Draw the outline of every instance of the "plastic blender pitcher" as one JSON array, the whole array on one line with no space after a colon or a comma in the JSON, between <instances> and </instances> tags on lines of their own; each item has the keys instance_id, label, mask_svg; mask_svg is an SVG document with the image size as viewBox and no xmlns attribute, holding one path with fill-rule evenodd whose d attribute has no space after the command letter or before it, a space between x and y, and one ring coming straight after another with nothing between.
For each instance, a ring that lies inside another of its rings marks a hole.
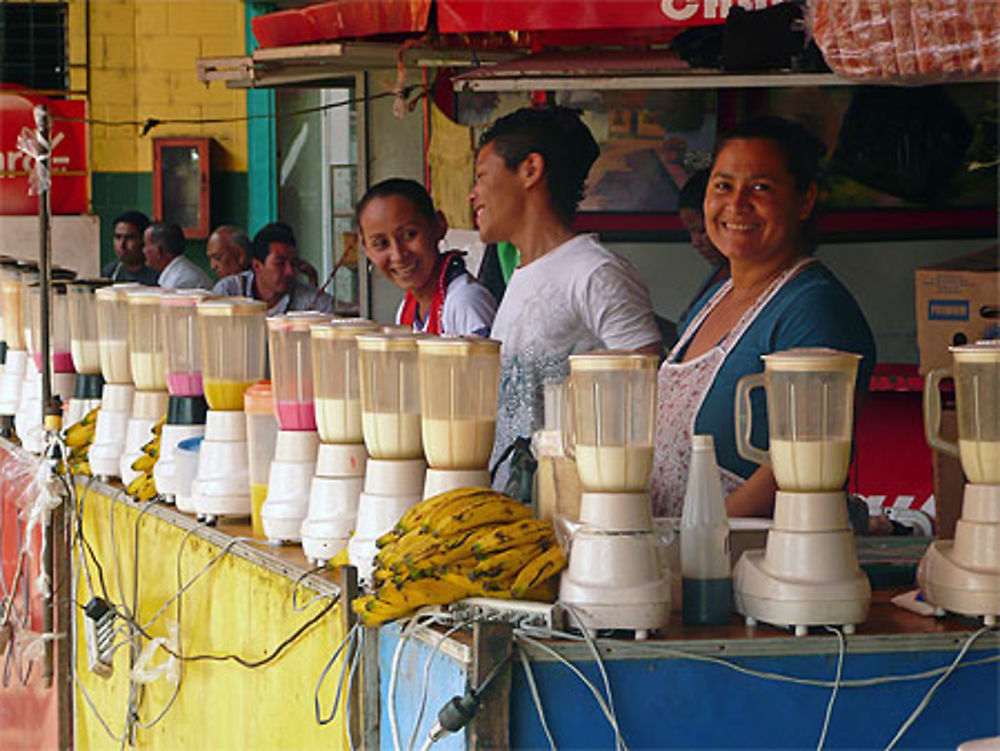
<instances>
[{"instance_id":1,"label":"plastic blender pitcher","mask_svg":"<svg viewBox=\"0 0 1000 751\"><path fill-rule=\"evenodd\" d=\"M343 319L312 325L310 329L312 353L314 399L317 427L322 442L332 444L363 444L358 359L357 334L378 332L379 325L371 321L360 319Z\"/></svg>"},{"instance_id":2,"label":"plastic blender pitcher","mask_svg":"<svg viewBox=\"0 0 1000 751\"><path fill-rule=\"evenodd\" d=\"M210 409L221 411L242 411L244 407L244 393L249 386L264 378L266 358L266 306L264 302L238 297L206 299L197 304L199 320L204 393Z\"/></svg>"},{"instance_id":3,"label":"plastic blender pitcher","mask_svg":"<svg viewBox=\"0 0 1000 751\"><path fill-rule=\"evenodd\" d=\"M772 467L778 487L782 491L803 492L835 491L843 488L850 463L855 384L860 355L824 348L798 348L761 356L766 368L763 373L746 376L739 381L735 394L738 452L747 460ZM759 387L765 388L770 444L768 452L751 445L751 391Z\"/></svg>"},{"instance_id":4,"label":"plastic blender pitcher","mask_svg":"<svg viewBox=\"0 0 1000 751\"><path fill-rule=\"evenodd\" d=\"M424 335L411 333L391 334L363 334L357 336L361 393L361 404L364 441L371 457L375 459L396 460L423 459L421 430L417 340Z\"/></svg>"},{"instance_id":5,"label":"plastic blender pitcher","mask_svg":"<svg viewBox=\"0 0 1000 751\"><path fill-rule=\"evenodd\" d=\"M272 384L275 397L275 407L280 429L286 431L316 431L316 424L313 393L313 377L310 326L330 321L330 316L310 311L300 311L269 317L267 321Z\"/></svg>"},{"instance_id":6,"label":"plastic blender pitcher","mask_svg":"<svg viewBox=\"0 0 1000 751\"><path fill-rule=\"evenodd\" d=\"M278 425L275 415L272 387L270 382L264 381L251 385L244 394L244 409L246 416L247 440L252 511L252 526L254 534L258 536L264 535L261 517L261 509L267 497L269 470L274 456Z\"/></svg>"}]
</instances>

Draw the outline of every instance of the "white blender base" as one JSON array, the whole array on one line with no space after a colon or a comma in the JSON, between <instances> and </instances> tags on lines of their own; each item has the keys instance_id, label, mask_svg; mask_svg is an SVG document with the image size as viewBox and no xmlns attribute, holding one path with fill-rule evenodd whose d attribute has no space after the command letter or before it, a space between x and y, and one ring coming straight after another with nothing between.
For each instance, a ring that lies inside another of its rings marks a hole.
<instances>
[{"instance_id":1,"label":"white blender base","mask_svg":"<svg viewBox=\"0 0 1000 751\"><path fill-rule=\"evenodd\" d=\"M71 426L83 420L92 410L101 406L101 399L71 399L68 404L64 425Z\"/></svg>"},{"instance_id":2,"label":"white blender base","mask_svg":"<svg viewBox=\"0 0 1000 751\"><path fill-rule=\"evenodd\" d=\"M144 455L141 447L153 439L152 429L159 418L143 418L131 417L127 425L123 453L120 459L119 476L126 486L143 473L132 469L132 463Z\"/></svg>"},{"instance_id":3,"label":"white blender base","mask_svg":"<svg viewBox=\"0 0 1000 751\"><path fill-rule=\"evenodd\" d=\"M425 499L453 490L466 487L483 488L490 488L491 484L488 470L458 470L440 469L431 467L426 470L423 497Z\"/></svg>"},{"instance_id":4,"label":"white blender base","mask_svg":"<svg viewBox=\"0 0 1000 751\"><path fill-rule=\"evenodd\" d=\"M93 475L99 478L117 477L120 470L120 460L125 444L125 434L130 417L134 388L131 384L121 384L107 383L102 393L101 407L97 417L94 440L87 454Z\"/></svg>"},{"instance_id":5,"label":"white blender base","mask_svg":"<svg viewBox=\"0 0 1000 751\"><path fill-rule=\"evenodd\" d=\"M623 492L619 493L601 492L582 492L579 516L581 523L609 532L629 532L652 531L651 503L648 494L644 492Z\"/></svg>"},{"instance_id":6,"label":"white blender base","mask_svg":"<svg viewBox=\"0 0 1000 751\"><path fill-rule=\"evenodd\" d=\"M7 350L3 371L0 375L0 414L12 416L16 414L20 400L21 389L24 378L24 374L28 359L26 350Z\"/></svg>"},{"instance_id":7,"label":"white blender base","mask_svg":"<svg viewBox=\"0 0 1000 751\"><path fill-rule=\"evenodd\" d=\"M995 627L1000 616L1000 485L969 485L965 489L962 517L957 521L954 541L933 541L920 562L917 573L918 584L926 600L941 610L972 617L982 617L986 626Z\"/></svg>"},{"instance_id":8,"label":"white blender base","mask_svg":"<svg viewBox=\"0 0 1000 751\"><path fill-rule=\"evenodd\" d=\"M174 502L177 510L185 513L196 514L196 508L193 501L192 490L193 482L197 475L200 446L198 451L183 450L178 446L175 451L174 462Z\"/></svg>"},{"instance_id":9,"label":"white blender base","mask_svg":"<svg viewBox=\"0 0 1000 751\"><path fill-rule=\"evenodd\" d=\"M33 359L29 359L26 371L23 377L20 400L14 419L15 430L21 442L22 448L32 453L39 453L43 450L44 436L42 419L40 394L41 390L41 376L35 367Z\"/></svg>"},{"instance_id":10,"label":"white blender base","mask_svg":"<svg viewBox=\"0 0 1000 751\"><path fill-rule=\"evenodd\" d=\"M313 479L309 499L308 513L301 525L300 533L303 550L308 560L315 565L324 564L345 548L355 528L360 495L362 491L367 457L365 446L361 444L351 445L321 444L318 453L316 475Z\"/></svg>"},{"instance_id":11,"label":"white blender base","mask_svg":"<svg viewBox=\"0 0 1000 751\"><path fill-rule=\"evenodd\" d=\"M571 544L569 567L561 577L559 600L576 614L584 627L592 631L603 629L623 629L634 630L638 639L646 638L648 631L665 628L669 624L671 609L671 580L669 572L662 566L655 535L647 532L623 533L609 533L595 529L582 529L575 534Z\"/></svg>"},{"instance_id":12,"label":"white blender base","mask_svg":"<svg viewBox=\"0 0 1000 751\"><path fill-rule=\"evenodd\" d=\"M265 536L272 542L299 542L302 522L307 515L311 483L315 473L318 435L315 431L282 431L278 433L275 446L275 455L269 470L267 496L261 508L261 522Z\"/></svg>"},{"instance_id":13,"label":"white blender base","mask_svg":"<svg viewBox=\"0 0 1000 751\"><path fill-rule=\"evenodd\" d=\"M191 493L195 514L208 517L229 516L250 517L252 510L248 466L248 453L244 412L228 412L208 410L205 437L201 444L198 460L198 474L192 484Z\"/></svg>"},{"instance_id":14,"label":"white blender base","mask_svg":"<svg viewBox=\"0 0 1000 751\"><path fill-rule=\"evenodd\" d=\"M160 445L160 455L154 467L153 474L157 490L167 502L174 503L177 491L177 484L175 480L177 472L177 445L184 440L205 435L205 425L177 425L165 424L162 429Z\"/></svg>"},{"instance_id":15,"label":"white blender base","mask_svg":"<svg viewBox=\"0 0 1000 751\"><path fill-rule=\"evenodd\" d=\"M796 635L804 635L810 626L828 625L844 627L845 632L852 633L855 625L867 619L871 596L870 582L858 565L853 535L848 522L843 491L799 493L778 491L776 495L774 527L769 531L765 550L745 551L732 572L735 610L746 617L748 625L764 622L783 628L794 627Z\"/></svg>"}]
</instances>

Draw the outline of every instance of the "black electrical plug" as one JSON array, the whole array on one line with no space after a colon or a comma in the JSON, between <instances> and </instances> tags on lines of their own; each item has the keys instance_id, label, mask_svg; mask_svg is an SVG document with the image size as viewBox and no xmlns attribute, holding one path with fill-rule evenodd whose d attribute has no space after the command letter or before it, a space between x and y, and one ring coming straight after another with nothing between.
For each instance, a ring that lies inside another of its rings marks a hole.
<instances>
[{"instance_id":1,"label":"black electrical plug","mask_svg":"<svg viewBox=\"0 0 1000 751\"><path fill-rule=\"evenodd\" d=\"M436 723L429 733L432 742L436 742L445 736L459 731L468 724L475 715L479 707L479 699L475 692L467 691L464 695L453 697L439 710Z\"/></svg>"}]
</instances>

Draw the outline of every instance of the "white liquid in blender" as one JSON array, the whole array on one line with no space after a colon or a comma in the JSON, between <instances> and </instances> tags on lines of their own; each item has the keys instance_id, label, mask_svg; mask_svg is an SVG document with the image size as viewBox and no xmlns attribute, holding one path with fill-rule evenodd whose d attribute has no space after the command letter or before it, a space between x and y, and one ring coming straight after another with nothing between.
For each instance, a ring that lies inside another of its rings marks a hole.
<instances>
[{"instance_id":1,"label":"white liquid in blender","mask_svg":"<svg viewBox=\"0 0 1000 751\"><path fill-rule=\"evenodd\" d=\"M970 483L977 484L1000 484L1000 441L982 441L960 440L959 445L961 464Z\"/></svg>"},{"instance_id":2,"label":"white liquid in blender","mask_svg":"<svg viewBox=\"0 0 1000 751\"><path fill-rule=\"evenodd\" d=\"M162 352L131 352L132 377L137 389L144 390L155 390L166 391L165 360Z\"/></svg>"},{"instance_id":3,"label":"white liquid in blender","mask_svg":"<svg viewBox=\"0 0 1000 751\"><path fill-rule=\"evenodd\" d=\"M575 448L576 461L579 477L584 490L594 492L639 492L647 489L653 462L653 448L642 446L599 446L578 444Z\"/></svg>"},{"instance_id":4,"label":"white liquid in blender","mask_svg":"<svg viewBox=\"0 0 1000 751\"><path fill-rule=\"evenodd\" d=\"M112 340L106 341L102 340L99 344L99 351L102 374L107 382L114 383L131 383L131 373L129 365L128 348L127 342L122 340Z\"/></svg>"},{"instance_id":5,"label":"white liquid in blender","mask_svg":"<svg viewBox=\"0 0 1000 751\"><path fill-rule=\"evenodd\" d=\"M414 459L422 457L423 453L421 439L421 421L419 413L374 412L362 412L363 426L366 445L371 456L377 459Z\"/></svg>"},{"instance_id":6,"label":"white liquid in blender","mask_svg":"<svg viewBox=\"0 0 1000 751\"><path fill-rule=\"evenodd\" d=\"M316 398L314 402L318 432L323 441L329 443L352 444L359 444L363 442L361 408L359 399L344 399Z\"/></svg>"},{"instance_id":7,"label":"white liquid in blender","mask_svg":"<svg viewBox=\"0 0 1000 751\"><path fill-rule=\"evenodd\" d=\"M97 340L71 340L71 354L75 369L81 373L97 373L100 369L100 352L99 345Z\"/></svg>"},{"instance_id":8,"label":"white liquid in blender","mask_svg":"<svg viewBox=\"0 0 1000 751\"><path fill-rule=\"evenodd\" d=\"M424 451L429 465L436 468L469 470L486 468L493 448L495 421L470 418L450 420L444 419L424 419L422 423Z\"/></svg>"},{"instance_id":9,"label":"white liquid in blender","mask_svg":"<svg viewBox=\"0 0 1000 751\"><path fill-rule=\"evenodd\" d=\"M785 491L829 491L841 489L845 481L850 461L850 440L772 440L770 442L770 457L778 488Z\"/></svg>"}]
</instances>

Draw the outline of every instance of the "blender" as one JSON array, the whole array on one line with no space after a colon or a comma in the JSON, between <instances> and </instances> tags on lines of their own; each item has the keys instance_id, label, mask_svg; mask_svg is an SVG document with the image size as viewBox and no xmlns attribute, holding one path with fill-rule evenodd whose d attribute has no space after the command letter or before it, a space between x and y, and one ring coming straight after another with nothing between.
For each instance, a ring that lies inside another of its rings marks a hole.
<instances>
[{"instance_id":1,"label":"blender","mask_svg":"<svg viewBox=\"0 0 1000 751\"><path fill-rule=\"evenodd\" d=\"M206 418L205 436L200 448L197 475L192 484L192 504L196 513L210 523L220 516L249 516L251 512L244 393L252 384L263 379L266 366L266 303L248 298L208 298L197 304L201 346L203 385L209 409Z\"/></svg>"},{"instance_id":2,"label":"blender","mask_svg":"<svg viewBox=\"0 0 1000 751\"><path fill-rule=\"evenodd\" d=\"M368 456L363 439L360 399L357 334L378 332L379 328L372 320L342 319L311 326L311 335L315 413L320 441L315 474L310 491L308 514L301 527L302 546L307 559L314 564L328 561L345 547L354 529Z\"/></svg>"},{"instance_id":3,"label":"blender","mask_svg":"<svg viewBox=\"0 0 1000 751\"><path fill-rule=\"evenodd\" d=\"M21 277L22 264L4 266L0 273L0 305L2 309L4 325L4 336L6 348L4 370L0 382L0 432L9 437L14 434L14 418L17 412L28 358L26 348L24 328L23 289Z\"/></svg>"},{"instance_id":4,"label":"blender","mask_svg":"<svg viewBox=\"0 0 1000 751\"><path fill-rule=\"evenodd\" d=\"M36 344L33 340L32 319L30 298L32 285L37 287L40 276L36 263L22 264L19 274L20 278L20 288L21 324L23 328L23 339L26 356L20 390L20 396L14 420L16 432L26 450L36 453L41 450L42 440L42 412L40 403L41 387L40 369L34 358Z\"/></svg>"},{"instance_id":5,"label":"blender","mask_svg":"<svg viewBox=\"0 0 1000 751\"><path fill-rule=\"evenodd\" d=\"M424 498L462 487L491 487L488 465L494 440L500 370L500 341L470 337L433 337L418 341L421 411L422 442L428 467L424 487Z\"/></svg>"},{"instance_id":6,"label":"blender","mask_svg":"<svg viewBox=\"0 0 1000 751\"><path fill-rule=\"evenodd\" d=\"M278 431L271 381L262 381L250 386L244 394L244 409L246 417L247 448L249 465L248 469L251 497L251 523L254 536L261 538L265 537L261 515L262 508L267 496L270 467L274 457Z\"/></svg>"},{"instance_id":7,"label":"blender","mask_svg":"<svg viewBox=\"0 0 1000 751\"><path fill-rule=\"evenodd\" d=\"M210 295L208 291L186 288L160 298L159 313L162 328L166 384L169 395L166 412L166 420L161 432L159 458L153 468L154 481L157 489L168 503L174 503L179 490L175 481L177 445L183 440L204 436L207 408L202 384L200 340L196 304Z\"/></svg>"},{"instance_id":8,"label":"blender","mask_svg":"<svg viewBox=\"0 0 1000 751\"><path fill-rule=\"evenodd\" d=\"M657 536L653 531L648 488L652 469L658 359L655 355L616 352L597 352L570 356L570 374L565 387L566 408L563 423L563 439L568 454L575 458L582 491L579 528L572 537L568 568L562 575L559 600L572 609L586 629L633 629L637 639L645 639L649 631L667 626L671 608L671 578L660 562Z\"/></svg>"},{"instance_id":9,"label":"blender","mask_svg":"<svg viewBox=\"0 0 1000 751\"><path fill-rule=\"evenodd\" d=\"M164 334L160 312L161 299L172 293L166 290L146 287L127 291L128 346L132 377L135 388L131 417L127 425L125 442L120 462L120 478L126 486L142 473L132 468L132 464L144 454L142 447L152 439L154 426L166 415L168 399L166 379Z\"/></svg>"},{"instance_id":10,"label":"blender","mask_svg":"<svg viewBox=\"0 0 1000 751\"><path fill-rule=\"evenodd\" d=\"M407 510L422 499L426 466L422 447L417 342L424 334L411 333L357 334L363 437L369 456L366 466L363 490L359 498L356 527L348 546L349 561L358 569L359 579L367 583L371 576L378 537L391 529Z\"/></svg>"},{"instance_id":11,"label":"blender","mask_svg":"<svg viewBox=\"0 0 1000 751\"><path fill-rule=\"evenodd\" d=\"M104 383L100 366L99 342L95 290L110 285L109 281L101 279L85 279L71 282L68 287L67 296L69 319L70 351L74 368L77 374L73 394L67 409L66 425L72 425L80 421L95 408L99 407Z\"/></svg>"},{"instance_id":12,"label":"blender","mask_svg":"<svg viewBox=\"0 0 1000 751\"><path fill-rule=\"evenodd\" d=\"M773 528L769 531L765 550L747 550L734 567L734 605L752 627L758 621L795 629L796 636L806 634L810 625L840 625L848 635L867 617L871 596L869 580L859 567L852 530L849 523L844 488L851 456L855 383L860 355L823 348L797 348L762 356L765 372L741 378L736 388L737 450L743 458L772 468L777 486ZM765 388L769 435L769 451L762 451L751 444L752 419L749 400L753 388Z\"/></svg>"},{"instance_id":13,"label":"blender","mask_svg":"<svg viewBox=\"0 0 1000 751\"><path fill-rule=\"evenodd\" d=\"M70 328L67 283L63 281L51 281L49 294L50 332L51 396L59 398L61 405L69 403L73 395L76 377L70 349ZM29 348L37 374L32 383L23 388L22 394L32 394L33 398L19 416L24 422L23 430L19 429L25 449L37 453L43 450L41 387L42 364L40 348L42 327L41 312L41 288L39 282L31 282L26 289Z\"/></svg>"},{"instance_id":14,"label":"blender","mask_svg":"<svg viewBox=\"0 0 1000 751\"><path fill-rule=\"evenodd\" d=\"M273 542L298 542L302 523L307 514L311 481L315 471L317 451L319 441L313 399L313 372L310 339L310 326L330 321L330 316L310 311L300 311L269 317L267 321L270 360L275 411L279 427L273 458L270 465L267 496L261 511L261 523L266 537Z\"/></svg>"},{"instance_id":15,"label":"blender","mask_svg":"<svg viewBox=\"0 0 1000 751\"><path fill-rule=\"evenodd\" d=\"M137 283L123 283L100 288L95 291L100 365L105 384L102 392L101 407L98 413L93 443L88 454L92 471L96 477L104 479L118 476L120 469L120 459L124 449L126 431L131 414L134 391L129 356L127 291L141 288Z\"/></svg>"},{"instance_id":16,"label":"blender","mask_svg":"<svg viewBox=\"0 0 1000 751\"><path fill-rule=\"evenodd\" d=\"M962 514L956 525L954 540L939 540L931 544L918 566L917 580L925 599L938 608L938 614L948 611L972 617L982 616L986 626L995 627L1000 613L1000 340L989 340L970 345L950 347L954 362L953 370L934 370L927 375L924 393L925 430L928 443L935 449L959 458L968 482L964 488ZM954 378L959 440L957 445L943 440L939 433L941 413L940 380L949 376Z\"/></svg>"}]
</instances>

